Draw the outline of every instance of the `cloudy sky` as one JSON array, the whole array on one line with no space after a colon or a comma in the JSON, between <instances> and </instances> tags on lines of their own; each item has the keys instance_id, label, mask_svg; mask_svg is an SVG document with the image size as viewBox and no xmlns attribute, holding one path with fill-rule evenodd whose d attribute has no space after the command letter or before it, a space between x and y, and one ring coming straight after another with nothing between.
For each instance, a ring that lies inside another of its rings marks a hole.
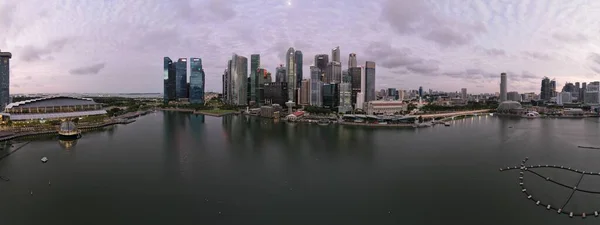
<instances>
[{"instance_id":1,"label":"cloudy sky","mask_svg":"<svg viewBox=\"0 0 600 225\"><path fill-rule=\"evenodd\" d=\"M342 65L345 70L349 53L355 52L361 65L367 60L377 62L376 89L392 87L402 89L416 89L420 87L456 92L465 86L471 92L497 92L499 88L499 72L509 73L509 91L539 91L539 84L542 77L556 78L560 86L567 82L600 80L600 1L596 0L300 0L0 0L0 50L13 52L11 64L11 93L51 92L162 92L162 57L202 57L206 76L206 88L210 91L221 91L221 76L232 53L247 56L254 53L262 54L261 65L272 72L283 61L283 54L291 46L304 52L305 72L312 63L315 54L324 53L331 54L331 49L339 45L342 53Z\"/></svg>"}]
</instances>

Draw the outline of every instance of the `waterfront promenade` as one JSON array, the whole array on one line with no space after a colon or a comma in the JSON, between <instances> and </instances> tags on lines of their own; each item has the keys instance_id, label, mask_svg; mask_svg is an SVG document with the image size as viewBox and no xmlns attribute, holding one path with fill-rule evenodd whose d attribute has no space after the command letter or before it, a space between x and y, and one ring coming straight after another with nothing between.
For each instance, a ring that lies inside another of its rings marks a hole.
<instances>
[{"instance_id":1,"label":"waterfront promenade","mask_svg":"<svg viewBox=\"0 0 600 225\"><path fill-rule=\"evenodd\" d=\"M464 111L447 113L431 114L416 115L414 116L419 116L423 118L423 119L436 118L443 117L447 117L462 116L475 114L480 113L486 113L490 111L489 109L484 109L486 110L480 110Z\"/></svg>"}]
</instances>

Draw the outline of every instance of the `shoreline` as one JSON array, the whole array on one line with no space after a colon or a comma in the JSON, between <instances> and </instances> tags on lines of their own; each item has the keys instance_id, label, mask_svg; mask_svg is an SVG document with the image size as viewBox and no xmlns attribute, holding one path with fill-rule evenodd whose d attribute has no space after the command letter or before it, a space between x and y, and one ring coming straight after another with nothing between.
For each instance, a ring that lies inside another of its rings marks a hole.
<instances>
[{"instance_id":1,"label":"shoreline","mask_svg":"<svg viewBox=\"0 0 600 225\"><path fill-rule=\"evenodd\" d=\"M198 115L204 115L216 117L221 117L229 115L238 114L240 113L238 111L230 110L229 111L231 112L219 113L215 113L207 112L200 110L189 109L171 108L158 108L158 110L165 111L179 112L183 112L192 113Z\"/></svg>"},{"instance_id":2,"label":"shoreline","mask_svg":"<svg viewBox=\"0 0 600 225\"><path fill-rule=\"evenodd\" d=\"M45 130L43 131L35 131L15 133L11 135L0 137L0 142L3 142L19 138L36 136L57 135L58 135L58 131L56 130ZM84 126L77 128L83 132L81 133L88 131L114 125L121 124L128 124L136 121L132 119L127 119L129 120L123 120L106 122L101 124L85 126Z\"/></svg>"}]
</instances>

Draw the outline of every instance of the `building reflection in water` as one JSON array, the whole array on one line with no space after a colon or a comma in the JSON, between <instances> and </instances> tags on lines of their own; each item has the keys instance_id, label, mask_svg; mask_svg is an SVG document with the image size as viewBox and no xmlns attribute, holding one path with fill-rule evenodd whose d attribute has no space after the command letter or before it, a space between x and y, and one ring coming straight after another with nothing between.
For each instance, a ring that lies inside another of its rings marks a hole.
<instances>
[{"instance_id":1,"label":"building reflection in water","mask_svg":"<svg viewBox=\"0 0 600 225\"><path fill-rule=\"evenodd\" d=\"M349 127L337 125L320 126L315 124L276 122L271 119L260 118L251 116L233 116L222 117L223 134L229 150L236 152L236 155L247 154L251 152L260 153L268 149L274 150L288 158L293 158L298 159L309 155L312 160L321 157L335 158L339 156L348 155L359 155L364 159L368 159L373 155L374 147L374 138L376 130L359 127Z\"/></svg>"},{"instance_id":2,"label":"building reflection in water","mask_svg":"<svg viewBox=\"0 0 600 225\"><path fill-rule=\"evenodd\" d=\"M74 148L77 143L78 140L63 140L59 139L59 145L64 149L68 151Z\"/></svg>"}]
</instances>

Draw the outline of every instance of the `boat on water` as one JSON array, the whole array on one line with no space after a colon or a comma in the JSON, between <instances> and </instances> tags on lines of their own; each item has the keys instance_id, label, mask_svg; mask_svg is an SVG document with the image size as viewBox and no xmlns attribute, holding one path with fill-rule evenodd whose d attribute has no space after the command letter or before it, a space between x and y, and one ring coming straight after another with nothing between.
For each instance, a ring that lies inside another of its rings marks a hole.
<instances>
[{"instance_id":1,"label":"boat on water","mask_svg":"<svg viewBox=\"0 0 600 225\"><path fill-rule=\"evenodd\" d=\"M523 117L528 119L532 119L540 117L540 114L539 113L534 111L529 111L531 112L527 112Z\"/></svg>"},{"instance_id":2,"label":"boat on water","mask_svg":"<svg viewBox=\"0 0 600 225\"><path fill-rule=\"evenodd\" d=\"M322 119L318 121L317 124L323 126L329 125L330 121L325 119Z\"/></svg>"},{"instance_id":3,"label":"boat on water","mask_svg":"<svg viewBox=\"0 0 600 225\"><path fill-rule=\"evenodd\" d=\"M443 126L449 126L451 125L447 122L442 123L445 125Z\"/></svg>"},{"instance_id":4,"label":"boat on water","mask_svg":"<svg viewBox=\"0 0 600 225\"><path fill-rule=\"evenodd\" d=\"M81 137L81 133L80 130L78 130L75 124L71 121L65 121L63 122L62 122L58 130L58 132L59 138L64 139L77 139Z\"/></svg>"},{"instance_id":5,"label":"boat on water","mask_svg":"<svg viewBox=\"0 0 600 225\"><path fill-rule=\"evenodd\" d=\"M44 163L45 163L49 160L48 159L47 157L43 157L42 159L41 157L41 161Z\"/></svg>"}]
</instances>

